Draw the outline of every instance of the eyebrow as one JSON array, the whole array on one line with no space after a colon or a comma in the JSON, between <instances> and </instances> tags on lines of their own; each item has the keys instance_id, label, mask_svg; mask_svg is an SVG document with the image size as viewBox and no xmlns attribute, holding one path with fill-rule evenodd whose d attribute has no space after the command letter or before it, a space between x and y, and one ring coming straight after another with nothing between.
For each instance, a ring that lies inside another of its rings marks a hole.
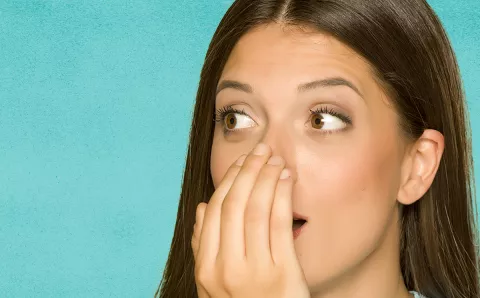
<instances>
[{"instance_id":1,"label":"eyebrow","mask_svg":"<svg viewBox=\"0 0 480 298\"><path fill-rule=\"evenodd\" d=\"M356 86L351 82L341 77L333 77L331 78L321 79L299 85L297 88L297 92L301 93L319 88L326 87L345 86L350 88L358 94L362 98L364 98L362 94ZM224 80L219 83L216 92L216 94L225 89L229 88L241 91L249 94L253 93L253 89L251 85L232 80Z\"/></svg>"}]
</instances>

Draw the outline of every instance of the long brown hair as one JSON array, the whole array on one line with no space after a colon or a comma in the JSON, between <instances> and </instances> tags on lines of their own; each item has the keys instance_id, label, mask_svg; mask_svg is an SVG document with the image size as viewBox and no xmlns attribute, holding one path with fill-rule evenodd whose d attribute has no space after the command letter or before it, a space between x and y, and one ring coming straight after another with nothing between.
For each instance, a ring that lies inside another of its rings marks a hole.
<instances>
[{"instance_id":1,"label":"long brown hair","mask_svg":"<svg viewBox=\"0 0 480 298\"><path fill-rule=\"evenodd\" d=\"M480 298L476 222L470 129L462 84L456 59L448 38L436 14L424 0L387 0L365 1L337 0L236 0L221 21L210 43L201 73L195 106L176 224L170 251L162 280L154 297L169 298L177 297L188 298L197 297L194 276L194 261L190 244L195 218L196 205L200 202L207 202L214 191L210 170L210 157L214 126L213 117L216 86L229 55L238 40L249 30L259 25L275 22L287 25L306 26L331 35L349 46L366 59L374 67L376 77L389 95L401 118L400 125L405 136L412 140L419 138L425 129L436 129L445 136L445 147L440 166L431 187L420 201L403 207L400 261L404 280L408 289L412 289L432 298Z\"/></svg>"}]
</instances>

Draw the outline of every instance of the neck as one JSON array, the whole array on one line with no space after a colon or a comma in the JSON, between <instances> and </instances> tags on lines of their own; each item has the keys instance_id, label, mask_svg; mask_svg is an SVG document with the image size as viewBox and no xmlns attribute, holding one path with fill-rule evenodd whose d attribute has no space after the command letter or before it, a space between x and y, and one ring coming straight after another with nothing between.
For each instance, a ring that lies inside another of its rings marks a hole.
<instances>
[{"instance_id":1,"label":"neck","mask_svg":"<svg viewBox=\"0 0 480 298\"><path fill-rule=\"evenodd\" d=\"M408 291L406 287L401 273L400 262L400 227L397 216L394 216L389 228L387 229L378 246L371 254L360 263L326 285L323 285L310 293L312 298L342 298L346 297L353 298L386 298L408 298L413 297Z\"/></svg>"}]
</instances>

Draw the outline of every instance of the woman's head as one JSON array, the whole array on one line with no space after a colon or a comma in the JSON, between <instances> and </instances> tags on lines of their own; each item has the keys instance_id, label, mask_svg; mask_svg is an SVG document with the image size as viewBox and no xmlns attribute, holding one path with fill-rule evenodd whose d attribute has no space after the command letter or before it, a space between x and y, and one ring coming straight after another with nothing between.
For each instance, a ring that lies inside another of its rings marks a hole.
<instances>
[{"instance_id":1,"label":"woman's head","mask_svg":"<svg viewBox=\"0 0 480 298\"><path fill-rule=\"evenodd\" d=\"M408 288L417 289L433 297L474 297L479 294L470 184L471 157L462 88L454 55L439 21L425 2L412 0L396 1L245 1L235 2L226 14L212 40L202 72L195 110L178 217L171 251L165 272L162 297L173 297L174 289L185 288L184 297L194 296L193 259L188 245L195 219L195 207L199 202L208 200L229 166L242 154L248 153L258 141L269 144L275 154L284 157L296 180L293 196L294 211L309 218L305 231L296 241L297 253L312 293L326 291L360 272L378 275L382 264L391 264L402 276Z\"/></svg>"},{"instance_id":2,"label":"woman's head","mask_svg":"<svg viewBox=\"0 0 480 298\"><path fill-rule=\"evenodd\" d=\"M312 292L325 291L328 284L338 285L347 275L351 284L351 271L358 268L371 276L384 269L378 263L390 260L383 264L399 275L400 204L412 204L422 197L431 184L437 170L443 149L443 137L437 131L428 131L417 142L405 137L398 124L399 119L391 100L374 78L375 74L364 59L334 38L321 33L284 27L280 24L274 23L256 28L243 36L233 50L223 70L216 99L217 123L215 128L211 156L211 170L214 187L218 185L231 164L241 155L249 152L260 141L271 145L274 154L284 157L288 167L294 171L296 179L293 196L293 210L309 220L301 235L295 242L297 254Z\"/></svg>"}]
</instances>

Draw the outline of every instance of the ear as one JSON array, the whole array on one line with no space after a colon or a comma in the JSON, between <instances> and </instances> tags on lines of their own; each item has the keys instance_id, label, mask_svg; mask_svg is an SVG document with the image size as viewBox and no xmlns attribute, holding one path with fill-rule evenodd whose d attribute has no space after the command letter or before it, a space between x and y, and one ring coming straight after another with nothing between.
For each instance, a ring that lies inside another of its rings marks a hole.
<instances>
[{"instance_id":1,"label":"ear","mask_svg":"<svg viewBox=\"0 0 480 298\"><path fill-rule=\"evenodd\" d=\"M442 134L435 130L427 129L415 143L411 145L406 154L403 162L401 175L402 179L398 194L397 199L401 204L408 205L413 203L420 199L427 191L431 185L437 172L444 149L444 138Z\"/></svg>"}]
</instances>

